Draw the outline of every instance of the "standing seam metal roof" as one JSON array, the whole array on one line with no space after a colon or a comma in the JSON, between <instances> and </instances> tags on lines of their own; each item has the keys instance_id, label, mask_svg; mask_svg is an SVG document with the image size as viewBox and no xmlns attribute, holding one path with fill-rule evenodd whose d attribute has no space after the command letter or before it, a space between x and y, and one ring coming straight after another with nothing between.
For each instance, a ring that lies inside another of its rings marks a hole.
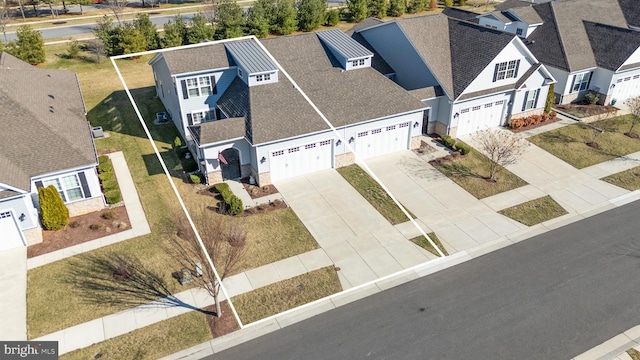
<instances>
[{"instance_id":1,"label":"standing seam metal roof","mask_svg":"<svg viewBox=\"0 0 640 360\"><path fill-rule=\"evenodd\" d=\"M274 71L278 69L277 67L253 40L247 40L245 41L241 41L225 43L226 48L237 62L250 73L256 73Z\"/></svg>"},{"instance_id":2,"label":"standing seam metal roof","mask_svg":"<svg viewBox=\"0 0 640 360\"><path fill-rule=\"evenodd\" d=\"M360 58L373 56L373 53L338 29L334 29L332 30L320 31L315 34L327 45L336 51L346 59Z\"/></svg>"}]
</instances>

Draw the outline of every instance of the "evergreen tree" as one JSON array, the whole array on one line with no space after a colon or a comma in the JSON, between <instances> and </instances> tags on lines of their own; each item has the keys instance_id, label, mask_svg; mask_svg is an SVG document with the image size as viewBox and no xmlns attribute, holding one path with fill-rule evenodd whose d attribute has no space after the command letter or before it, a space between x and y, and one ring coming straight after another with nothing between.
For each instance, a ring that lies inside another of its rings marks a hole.
<instances>
[{"instance_id":1,"label":"evergreen tree","mask_svg":"<svg viewBox=\"0 0 640 360\"><path fill-rule=\"evenodd\" d=\"M239 37L244 35L243 29L244 23L244 13L241 7L237 4L235 0L222 0L219 5L216 14L216 22L217 26L216 31L216 35L223 39Z\"/></svg>"},{"instance_id":2,"label":"evergreen tree","mask_svg":"<svg viewBox=\"0 0 640 360\"><path fill-rule=\"evenodd\" d=\"M387 12L388 6L388 0L369 0L368 7L368 16L374 16L381 19L381 18L385 17Z\"/></svg>"},{"instance_id":3,"label":"evergreen tree","mask_svg":"<svg viewBox=\"0 0 640 360\"><path fill-rule=\"evenodd\" d=\"M390 0L389 5L388 14L389 16L398 17L403 15L406 11L406 0Z\"/></svg>"},{"instance_id":4,"label":"evergreen tree","mask_svg":"<svg viewBox=\"0 0 640 360\"><path fill-rule=\"evenodd\" d=\"M276 3L274 12L274 16L272 24L272 32L276 34L283 35L287 35L293 33L297 28L297 12L293 0L276 0Z\"/></svg>"},{"instance_id":5,"label":"evergreen tree","mask_svg":"<svg viewBox=\"0 0 640 360\"><path fill-rule=\"evenodd\" d=\"M317 28L325 22L326 4L325 0L301 0L298 5L298 25L300 30L305 31L311 31Z\"/></svg>"},{"instance_id":6,"label":"evergreen tree","mask_svg":"<svg viewBox=\"0 0 640 360\"><path fill-rule=\"evenodd\" d=\"M119 28L120 36L120 40L119 47L121 48L122 54L129 54L141 52L145 50L147 45L147 41L144 35L137 29L136 29L132 23L125 23Z\"/></svg>"},{"instance_id":7,"label":"evergreen tree","mask_svg":"<svg viewBox=\"0 0 640 360\"><path fill-rule=\"evenodd\" d=\"M105 54L109 56L114 55L121 53L119 46L119 32L116 27L115 27L111 18L105 15L101 20L97 21L97 25L92 31L96 37L100 39L104 45L105 50Z\"/></svg>"},{"instance_id":8,"label":"evergreen tree","mask_svg":"<svg viewBox=\"0 0 640 360\"><path fill-rule=\"evenodd\" d=\"M38 188L38 193L42 226L47 230L59 230L65 227L69 220L69 212L58 191L52 184L51 186Z\"/></svg>"},{"instance_id":9,"label":"evergreen tree","mask_svg":"<svg viewBox=\"0 0 640 360\"><path fill-rule=\"evenodd\" d=\"M340 19L340 12L336 9L332 9L326 13L326 19L325 24L326 26L330 26L332 27L337 25Z\"/></svg>"},{"instance_id":10,"label":"evergreen tree","mask_svg":"<svg viewBox=\"0 0 640 360\"><path fill-rule=\"evenodd\" d=\"M368 14L368 5L367 0L347 0L347 6L349 13L349 17L351 21L355 22L359 22L367 18Z\"/></svg>"},{"instance_id":11,"label":"evergreen tree","mask_svg":"<svg viewBox=\"0 0 640 360\"><path fill-rule=\"evenodd\" d=\"M453 5L453 0L444 0L444 7L452 7Z\"/></svg>"},{"instance_id":12,"label":"evergreen tree","mask_svg":"<svg viewBox=\"0 0 640 360\"><path fill-rule=\"evenodd\" d=\"M178 15L174 18L174 22L169 21L164 27L164 33L161 42L163 48L177 47L183 45L185 34L186 36L186 25L184 21L180 15Z\"/></svg>"},{"instance_id":13,"label":"evergreen tree","mask_svg":"<svg viewBox=\"0 0 640 360\"><path fill-rule=\"evenodd\" d=\"M214 40L214 33L213 28L209 25L208 21L202 13L198 13L193 16L190 26L187 30L187 44L193 44L201 42L205 40Z\"/></svg>"},{"instance_id":14,"label":"evergreen tree","mask_svg":"<svg viewBox=\"0 0 640 360\"><path fill-rule=\"evenodd\" d=\"M246 23L247 33L255 36L262 39L268 35L270 26L271 25L274 9L274 0L257 0L249 10Z\"/></svg>"},{"instance_id":15,"label":"evergreen tree","mask_svg":"<svg viewBox=\"0 0 640 360\"><path fill-rule=\"evenodd\" d=\"M133 22L135 29L139 31L145 38L146 43L145 50L154 50L159 48L159 37L155 25L151 21L147 13L137 15Z\"/></svg>"},{"instance_id":16,"label":"evergreen tree","mask_svg":"<svg viewBox=\"0 0 640 360\"><path fill-rule=\"evenodd\" d=\"M24 25L19 27L16 32L17 40L8 44L6 51L20 59L30 64L34 65L45 62L44 42L40 33L28 25Z\"/></svg>"},{"instance_id":17,"label":"evergreen tree","mask_svg":"<svg viewBox=\"0 0 640 360\"><path fill-rule=\"evenodd\" d=\"M458 0L458 5L461 6L465 6L466 4L466 0Z\"/></svg>"}]
</instances>

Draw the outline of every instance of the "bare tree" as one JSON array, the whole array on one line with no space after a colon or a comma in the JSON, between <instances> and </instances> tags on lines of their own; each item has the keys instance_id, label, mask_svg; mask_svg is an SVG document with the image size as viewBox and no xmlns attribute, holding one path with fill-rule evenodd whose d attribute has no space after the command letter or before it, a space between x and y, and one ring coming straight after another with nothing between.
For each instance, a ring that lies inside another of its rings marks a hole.
<instances>
[{"instance_id":1,"label":"bare tree","mask_svg":"<svg viewBox=\"0 0 640 360\"><path fill-rule=\"evenodd\" d=\"M102 4L106 5L113 13L116 18L118 22L118 24L121 24L121 16L123 11L127 4L127 0L103 0Z\"/></svg>"},{"instance_id":2,"label":"bare tree","mask_svg":"<svg viewBox=\"0 0 640 360\"><path fill-rule=\"evenodd\" d=\"M2 4L0 6L0 30L3 34L5 43L8 43L8 39L6 33L6 27L10 19L10 9L7 3L7 0L3 0Z\"/></svg>"},{"instance_id":3,"label":"bare tree","mask_svg":"<svg viewBox=\"0 0 640 360\"><path fill-rule=\"evenodd\" d=\"M489 165L489 174L488 179L495 182L497 181L497 174L507 166L517 163L529 144L526 140L519 139L511 134L510 132L490 129L485 129L477 132L472 135L473 140L477 143L478 149L487 156Z\"/></svg>"},{"instance_id":4,"label":"bare tree","mask_svg":"<svg viewBox=\"0 0 640 360\"><path fill-rule=\"evenodd\" d=\"M204 248L201 245L187 220L184 216L176 217L176 236L171 236L171 246L167 249L169 254L179 263L181 267L192 271L192 279L201 288L207 291L213 299L216 307L216 317L222 316L219 298L220 284L214 270L217 270L220 281L224 280L234 269L245 252L246 232L235 222L231 221L230 217L221 216L205 208L196 214L194 222L200 235ZM207 252L217 269L210 268L207 257Z\"/></svg>"},{"instance_id":5,"label":"bare tree","mask_svg":"<svg viewBox=\"0 0 640 360\"><path fill-rule=\"evenodd\" d=\"M106 55L106 47L103 41L99 39L94 39L87 43L87 49L96 56L96 63L101 63Z\"/></svg>"},{"instance_id":6,"label":"bare tree","mask_svg":"<svg viewBox=\"0 0 640 360\"><path fill-rule=\"evenodd\" d=\"M639 136L633 132L634 128L640 121L640 96L638 97L631 98L625 101L626 106L627 106L632 116L630 130L624 134L630 137L636 138Z\"/></svg>"},{"instance_id":7,"label":"bare tree","mask_svg":"<svg viewBox=\"0 0 640 360\"><path fill-rule=\"evenodd\" d=\"M202 13L209 22L213 28L213 29L217 28L215 27L216 21L216 13L219 5L219 1L217 0L211 0L205 2L205 7Z\"/></svg>"}]
</instances>

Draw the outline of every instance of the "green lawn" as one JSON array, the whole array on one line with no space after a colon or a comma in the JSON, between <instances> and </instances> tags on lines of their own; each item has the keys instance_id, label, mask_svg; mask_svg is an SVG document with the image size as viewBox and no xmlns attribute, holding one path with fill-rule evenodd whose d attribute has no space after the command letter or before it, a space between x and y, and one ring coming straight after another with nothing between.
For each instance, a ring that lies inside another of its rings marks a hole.
<instances>
[{"instance_id":1,"label":"green lawn","mask_svg":"<svg viewBox=\"0 0 640 360\"><path fill-rule=\"evenodd\" d=\"M427 239L427 238L421 235L410 240L413 241L412 242L428 251L437 256L440 256L436 250ZM438 238L435 233L432 232L427 234L428 236L444 254L445 256L449 255L447 251Z\"/></svg>"},{"instance_id":2,"label":"green lawn","mask_svg":"<svg viewBox=\"0 0 640 360\"><path fill-rule=\"evenodd\" d=\"M173 222L173 217L181 211L178 202L145 134L132 108L110 63L95 64L76 60L59 59L50 53L48 67L57 68L65 67L77 73L88 111L88 118L93 126L100 125L110 134L109 138L96 140L98 151L113 150L123 151L152 231L149 235L139 237L92 252L97 256L113 252L130 254L140 259L144 268L163 276L171 293L185 290L171 276L171 272L178 270L172 260L160 246L167 243L166 230ZM109 305L88 301L81 294L81 290L68 281L74 262L84 260L74 257L28 271L27 311L28 335L30 339L122 310L131 306L124 304ZM247 230L247 252L236 270L243 271L315 249L319 246L293 212L288 208L245 217L233 218ZM160 102L155 98L152 73L146 63L149 59L148 55L138 60L123 60L118 62L144 117L181 194L190 209L200 209L208 205L214 205L214 198L197 194L193 186L177 178L181 173L181 165L171 146L178 131L171 125L155 126L151 124L156 112L162 109Z\"/></svg>"},{"instance_id":3,"label":"green lawn","mask_svg":"<svg viewBox=\"0 0 640 360\"><path fill-rule=\"evenodd\" d=\"M640 351L639 351L634 348L631 348L626 351L626 352L631 358L633 360L640 360Z\"/></svg>"},{"instance_id":4,"label":"green lawn","mask_svg":"<svg viewBox=\"0 0 640 360\"><path fill-rule=\"evenodd\" d=\"M212 336L205 319L205 314L193 311L134 331L79 350L62 355L60 359L68 360L93 359L109 360L132 359L157 359L183 349L211 340Z\"/></svg>"},{"instance_id":5,"label":"green lawn","mask_svg":"<svg viewBox=\"0 0 640 360\"><path fill-rule=\"evenodd\" d=\"M606 131L601 134L597 135L596 141L599 146L599 150L586 144L593 141L595 132L591 127L578 123L547 132L528 138L531 142L573 166L580 169L635 152L640 151L640 140L628 137L623 134L629 131L631 124L631 114L594 122L590 124Z\"/></svg>"},{"instance_id":6,"label":"green lawn","mask_svg":"<svg viewBox=\"0 0 640 360\"><path fill-rule=\"evenodd\" d=\"M499 213L528 226L532 226L557 217L567 214L567 211L549 196L547 196L536 199L499 211Z\"/></svg>"},{"instance_id":7,"label":"green lawn","mask_svg":"<svg viewBox=\"0 0 640 360\"><path fill-rule=\"evenodd\" d=\"M344 177L370 204L393 225L409 221L407 217L391 198L376 181L361 168L356 164L336 169L338 173ZM414 219L416 217L411 214Z\"/></svg>"},{"instance_id":8,"label":"green lawn","mask_svg":"<svg viewBox=\"0 0 640 360\"><path fill-rule=\"evenodd\" d=\"M640 166L638 166L625 171L614 174L601 179L602 180L617 186L621 187L630 191L634 191L640 189Z\"/></svg>"},{"instance_id":9,"label":"green lawn","mask_svg":"<svg viewBox=\"0 0 640 360\"><path fill-rule=\"evenodd\" d=\"M473 148L466 156L454 158L450 161L432 162L433 166L476 198L480 199L494 195L520 187L527 185L526 182L504 168L498 173L496 182L491 182L486 179L489 175L489 170L488 159Z\"/></svg>"},{"instance_id":10,"label":"green lawn","mask_svg":"<svg viewBox=\"0 0 640 360\"><path fill-rule=\"evenodd\" d=\"M249 293L242 294L231 299L244 325L282 312L342 291L340 283L336 272L332 265L286 280L257 289Z\"/></svg>"}]
</instances>

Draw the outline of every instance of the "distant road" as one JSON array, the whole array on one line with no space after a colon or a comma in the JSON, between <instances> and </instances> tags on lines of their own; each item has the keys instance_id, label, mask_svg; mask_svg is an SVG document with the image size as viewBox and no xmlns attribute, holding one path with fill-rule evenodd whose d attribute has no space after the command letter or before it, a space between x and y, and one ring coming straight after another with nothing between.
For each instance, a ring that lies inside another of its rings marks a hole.
<instances>
[{"instance_id":1,"label":"distant road","mask_svg":"<svg viewBox=\"0 0 640 360\"><path fill-rule=\"evenodd\" d=\"M639 201L527 240L431 275L335 309L208 357L217 360L240 360L253 359L276 360L298 359L313 360L340 359L438 360L445 359L502 360L568 360L635 326L640 324L640 224L637 220L640 213Z\"/></svg>"}]
</instances>

